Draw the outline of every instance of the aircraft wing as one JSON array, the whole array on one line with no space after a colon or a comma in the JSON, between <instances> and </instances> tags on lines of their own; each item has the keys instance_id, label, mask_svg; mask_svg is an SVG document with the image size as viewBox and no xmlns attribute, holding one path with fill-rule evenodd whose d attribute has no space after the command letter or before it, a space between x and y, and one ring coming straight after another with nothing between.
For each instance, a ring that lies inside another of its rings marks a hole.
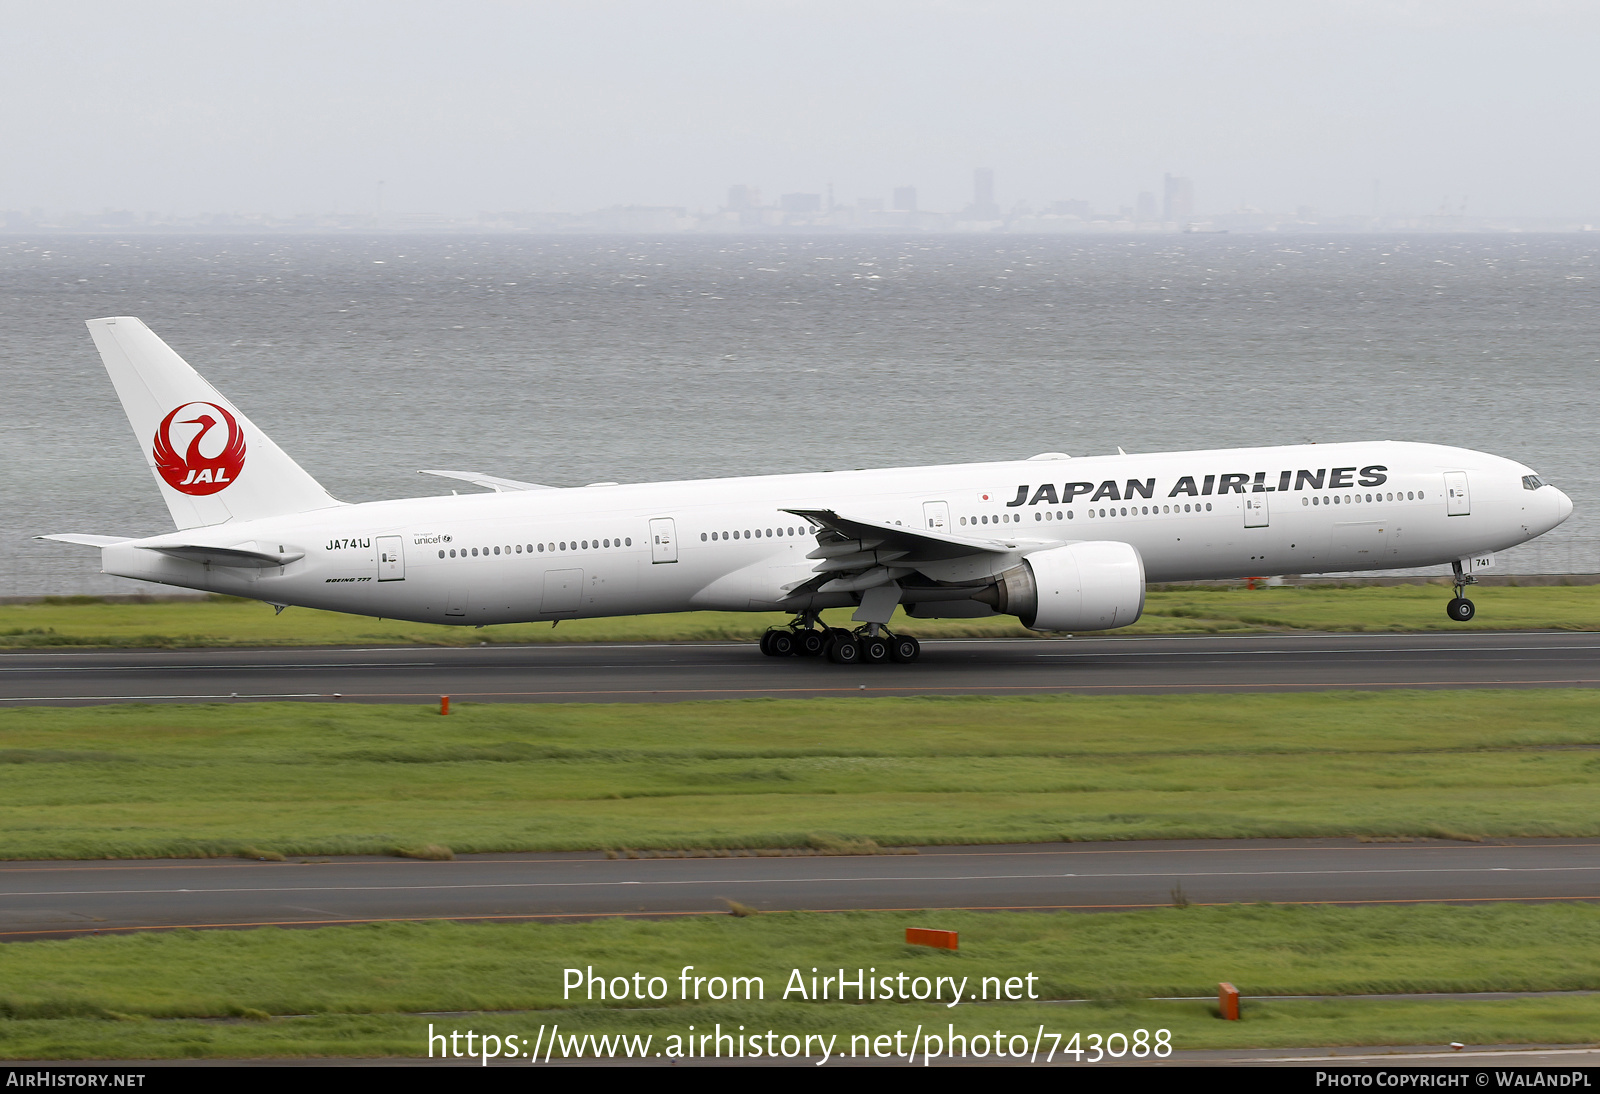
<instances>
[{"instance_id":1,"label":"aircraft wing","mask_svg":"<svg viewBox=\"0 0 1600 1094\"><path fill-rule=\"evenodd\" d=\"M818 560L814 577L793 584L784 590L789 598L798 599L810 593L859 592L894 583L933 563L953 563L960 570L969 569L954 560L970 559L977 563L972 570L988 574L1005 557L1034 545L1030 541L963 538L932 531L843 516L832 510L785 509L822 529L817 536L819 546L806 557Z\"/></svg>"},{"instance_id":2,"label":"aircraft wing","mask_svg":"<svg viewBox=\"0 0 1600 1094\"><path fill-rule=\"evenodd\" d=\"M431 469L433 470L419 470L419 474L455 479L498 492L559 489L546 485L526 482L490 475L480 472Z\"/></svg>"},{"instance_id":3,"label":"aircraft wing","mask_svg":"<svg viewBox=\"0 0 1600 1094\"><path fill-rule=\"evenodd\" d=\"M834 535L841 546L848 541L858 541L861 552L900 553L894 560L903 566L955 558L981 553L1005 554L1024 548L1024 541L962 538L932 531L841 516L832 510L810 510L790 509L785 511L808 520ZM827 538L819 535L820 550L835 553Z\"/></svg>"}]
</instances>

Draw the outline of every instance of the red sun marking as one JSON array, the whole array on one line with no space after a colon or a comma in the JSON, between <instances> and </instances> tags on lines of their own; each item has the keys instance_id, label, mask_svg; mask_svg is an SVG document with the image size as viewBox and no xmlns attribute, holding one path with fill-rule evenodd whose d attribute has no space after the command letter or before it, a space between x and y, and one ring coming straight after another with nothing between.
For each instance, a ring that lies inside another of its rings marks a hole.
<instances>
[{"instance_id":1,"label":"red sun marking","mask_svg":"<svg viewBox=\"0 0 1600 1094\"><path fill-rule=\"evenodd\" d=\"M163 480L174 489L186 494L200 496L216 493L236 481L244 464L246 446L242 429L237 420L227 409L210 402L190 402L175 408L162 420L155 434L153 454L157 470ZM217 455L208 457L201 453L201 441L219 426L226 429L226 439ZM180 456L170 433L175 425L198 425L200 429L189 438L184 453ZM182 412L190 412L192 416L176 421Z\"/></svg>"}]
</instances>

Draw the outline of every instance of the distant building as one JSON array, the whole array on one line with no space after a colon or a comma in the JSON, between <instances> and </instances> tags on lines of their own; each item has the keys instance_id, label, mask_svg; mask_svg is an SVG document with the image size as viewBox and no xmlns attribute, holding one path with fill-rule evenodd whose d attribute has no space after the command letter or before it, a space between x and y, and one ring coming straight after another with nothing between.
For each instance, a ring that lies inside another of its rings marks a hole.
<instances>
[{"instance_id":1,"label":"distant building","mask_svg":"<svg viewBox=\"0 0 1600 1094\"><path fill-rule=\"evenodd\" d=\"M1142 191L1137 195L1135 219L1141 222L1152 222L1159 219L1159 210L1154 192Z\"/></svg>"},{"instance_id":2,"label":"distant building","mask_svg":"<svg viewBox=\"0 0 1600 1094\"><path fill-rule=\"evenodd\" d=\"M974 172L974 202L967 212L969 219L983 221L998 220L1002 216L995 200L993 169L988 168L976 168Z\"/></svg>"},{"instance_id":3,"label":"distant building","mask_svg":"<svg viewBox=\"0 0 1600 1094\"><path fill-rule=\"evenodd\" d=\"M790 215L814 214L822 211L822 196L818 194L792 193L781 195L780 200L780 207L783 213Z\"/></svg>"},{"instance_id":4,"label":"distant building","mask_svg":"<svg viewBox=\"0 0 1600 1094\"><path fill-rule=\"evenodd\" d=\"M1053 201L1047 211L1050 215L1063 216L1073 216L1085 220L1092 219L1093 213L1089 202L1081 200Z\"/></svg>"},{"instance_id":5,"label":"distant building","mask_svg":"<svg viewBox=\"0 0 1600 1094\"><path fill-rule=\"evenodd\" d=\"M729 187L727 209L737 211L757 208L761 205L759 188L742 184Z\"/></svg>"},{"instance_id":6,"label":"distant building","mask_svg":"<svg viewBox=\"0 0 1600 1094\"><path fill-rule=\"evenodd\" d=\"M687 210L681 207L636 206L614 206L589 214L589 220L595 229L608 232L662 233L687 230L693 223L687 215Z\"/></svg>"},{"instance_id":7,"label":"distant building","mask_svg":"<svg viewBox=\"0 0 1600 1094\"><path fill-rule=\"evenodd\" d=\"M898 211L917 212L917 188L913 186L894 187L893 194L893 208Z\"/></svg>"},{"instance_id":8,"label":"distant building","mask_svg":"<svg viewBox=\"0 0 1600 1094\"><path fill-rule=\"evenodd\" d=\"M1170 222L1175 221L1180 222L1192 218L1194 214L1193 187L1190 178L1166 174L1164 178L1164 204L1163 219Z\"/></svg>"}]
</instances>

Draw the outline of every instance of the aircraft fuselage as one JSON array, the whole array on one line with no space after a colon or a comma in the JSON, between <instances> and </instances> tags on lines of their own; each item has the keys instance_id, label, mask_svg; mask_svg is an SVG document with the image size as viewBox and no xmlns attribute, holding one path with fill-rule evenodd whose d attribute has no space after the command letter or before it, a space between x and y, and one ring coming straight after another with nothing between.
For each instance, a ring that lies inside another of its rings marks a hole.
<instances>
[{"instance_id":1,"label":"aircraft fuselage","mask_svg":"<svg viewBox=\"0 0 1600 1094\"><path fill-rule=\"evenodd\" d=\"M468 625L697 610L810 610L857 603L852 593L808 591L798 603L789 591L818 576L816 528L790 511L829 509L863 521L933 532L987 546L989 550L923 566L901 592L904 605L981 586L1036 552L1079 541L1117 541L1134 546L1150 583L1429 566L1504 550L1547 532L1570 514L1571 500L1515 461L1458 448L1407 442L1356 443L1092 457L618 485L421 498L346 505L205 527L103 547L103 568L114 575L286 604L421 622ZM160 553L157 547L177 544L252 549L291 560L279 565L242 566Z\"/></svg>"}]
</instances>

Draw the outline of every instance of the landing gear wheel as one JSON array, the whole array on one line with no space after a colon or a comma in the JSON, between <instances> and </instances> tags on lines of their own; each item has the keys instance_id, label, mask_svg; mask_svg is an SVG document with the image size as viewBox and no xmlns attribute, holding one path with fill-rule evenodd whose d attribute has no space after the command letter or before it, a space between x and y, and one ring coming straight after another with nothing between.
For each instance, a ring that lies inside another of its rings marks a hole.
<instances>
[{"instance_id":1,"label":"landing gear wheel","mask_svg":"<svg viewBox=\"0 0 1600 1094\"><path fill-rule=\"evenodd\" d=\"M779 657L786 657L795 654L797 645L796 636L792 631L785 630L775 630L768 633L767 651L770 656Z\"/></svg>"},{"instance_id":2,"label":"landing gear wheel","mask_svg":"<svg viewBox=\"0 0 1600 1094\"><path fill-rule=\"evenodd\" d=\"M833 663L843 665L858 664L862 658L862 649L853 636L846 632L835 632L829 644L827 652L828 659Z\"/></svg>"},{"instance_id":3,"label":"landing gear wheel","mask_svg":"<svg viewBox=\"0 0 1600 1094\"><path fill-rule=\"evenodd\" d=\"M796 647L794 652L799 656L806 657L814 657L823 655L827 649L829 638L826 632L813 629L806 629L795 632L794 636Z\"/></svg>"},{"instance_id":4,"label":"landing gear wheel","mask_svg":"<svg viewBox=\"0 0 1600 1094\"><path fill-rule=\"evenodd\" d=\"M890 658L897 663L910 663L916 661L920 655L920 643L913 636L897 636L890 640Z\"/></svg>"},{"instance_id":5,"label":"landing gear wheel","mask_svg":"<svg viewBox=\"0 0 1600 1094\"><path fill-rule=\"evenodd\" d=\"M892 653L892 647L889 639L883 636L864 636L858 639L862 659L870 664L881 664L890 660Z\"/></svg>"},{"instance_id":6,"label":"landing gear wheel","mask_svg":"<svg viewBox=\"0 0 1600 1094\"><path fill-rule=\"evenodd\" d=\"M1455 622L1468 622L1475 616L1475 606L1472 601L1461 596L1457 596L1449 601L1446 608L1447 616Z\"/></svg>"},{"instance_id":7,"label":"landing gear wheel","mask_svg":"<svg viewBox=\"0 0 1600 1094\"><path fill-rule=\"evenodd\" d=\"M773 633L772 631L767 631L762 634L759 641L759 649L762 654L768 656L772 656L770 649L770 643Z\"/></svg>"}]
</instances>

